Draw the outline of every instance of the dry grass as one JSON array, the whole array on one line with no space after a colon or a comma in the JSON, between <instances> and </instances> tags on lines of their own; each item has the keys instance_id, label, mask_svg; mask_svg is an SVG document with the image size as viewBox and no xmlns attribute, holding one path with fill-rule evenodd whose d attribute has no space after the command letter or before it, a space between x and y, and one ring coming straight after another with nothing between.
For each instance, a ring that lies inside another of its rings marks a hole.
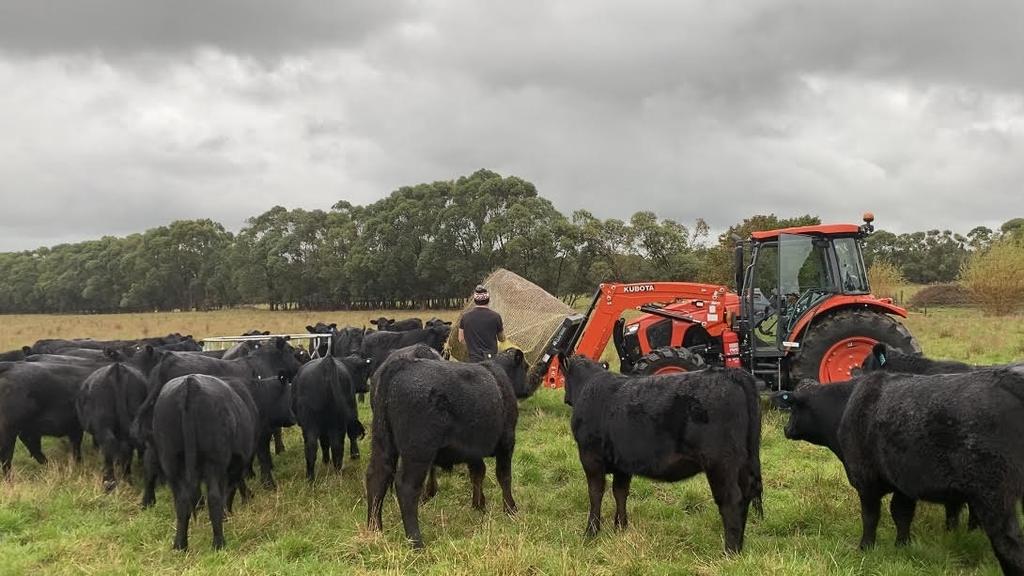
<instances>
[{"instance_id":1,"label":"dry grass","mask_svg":"<svg viewBox=\"0 0 1024 576\"><path fill-rule=\"evenodd\" d=\"M321 321L328 323L335 322L340 326L348 325L372 327L368 321L383 316L398 319L415 316L425 321L434 316L447 320L455 320L459 313L455 311L383 311L363 312L341 311L312 312L304 311L274 311L252 308L206 312L177 312L138 314L78 315L0 315L0 351L14 349L47 338L91 338L99 340L161 336L176 332L193 335L197 338L238 335L253 329L268 330L274 333L303 333L305 326Z\"/></svg>"}]
</instances>

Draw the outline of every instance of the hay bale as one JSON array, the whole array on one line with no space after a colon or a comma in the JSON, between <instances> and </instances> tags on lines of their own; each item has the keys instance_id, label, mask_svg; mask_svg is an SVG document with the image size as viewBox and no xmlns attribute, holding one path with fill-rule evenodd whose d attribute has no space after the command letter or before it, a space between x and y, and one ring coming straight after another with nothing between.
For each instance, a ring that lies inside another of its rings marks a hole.
<instances>
[{"instance_id":1,"label":"hay bale","mask_svg":"<svg viewBox=\"0 0 1024 576\"><path fill-rule=\"evenodd\" d=\"M500 268L493 272L482 282L490 294L490 307L502 316L506 338L505 346L514 346L522 350L528 362L533 365L541 356L554 332L564 318L574 312L573 308L535 284L508 270ZM457 321L448 342L453 357L462 360L466 359L467 353L463 345L458 341ZM463 313L473 307L472 300L468 298Z\"/></svg>"}]
</instances>

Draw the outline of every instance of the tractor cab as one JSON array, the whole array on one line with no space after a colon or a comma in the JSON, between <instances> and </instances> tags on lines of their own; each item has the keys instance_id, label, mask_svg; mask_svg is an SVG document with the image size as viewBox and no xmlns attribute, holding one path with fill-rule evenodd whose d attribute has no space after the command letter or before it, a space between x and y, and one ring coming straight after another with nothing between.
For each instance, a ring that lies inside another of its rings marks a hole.
<instances>
[{"instance_id":1,"label":"tractor cab","mask_svg":"<svg viewBox=\"0 0 1024 576\"><path fill-rule=\"evenodd\" d=\"M749 243L753 246L750 259L736 285L742 287L742 305L740 317L748 326L742 326L752 334L749 343L756 357L778 358L797 344L788 339L797 323L819 304L837 294L860 296L869 294L866 268L861 254L860 239L868 233L864 226L835 225L831 226L812 226L754 233Z\"/></svg>"},{"instance_id":2,"label":"tractor cab","mask_svg":"<svg viewBox=\"0 0 1024 576\"><path fill-rule=\"evenodd\" d=\"M890 299L877 299L871 296L861 245L861 240L873 231L873 215L866 213L863 225L844 224L797 227L753 233L748 241L737 246L736 265L741 307L733 326L740 339L740 347L746 364L752 372L774 387L803 378L813 378L822 382L846 380L880 338L873 336L881 327L858 326L857 321L878 324L879 320L866 314L856 316L851 313L860 310L905 316L905 311L894 306ZM805 337L816 329L816 324L828 320L841 309L845 309L843 333L823 339L831 343L821 351L822 336L810 341ZM749 259L745 255L744 244L750 248Z\"/></svg>"}]
</instances>

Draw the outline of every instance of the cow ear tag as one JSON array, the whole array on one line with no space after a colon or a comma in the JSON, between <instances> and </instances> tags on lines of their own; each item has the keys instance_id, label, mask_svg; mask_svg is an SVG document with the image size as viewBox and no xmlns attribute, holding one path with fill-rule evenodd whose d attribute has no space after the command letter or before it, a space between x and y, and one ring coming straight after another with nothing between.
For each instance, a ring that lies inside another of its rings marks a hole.
<instances>
[{"instance_id":1,"label":"cow ear tag","mask_svg":"<svg viewBox=\"0 0 1024 576\"><path fill-rule=\"evenodd\" d=\"M878 357L880 366L885 364L886 359L884 354L879 354Z\"/></svg>"}]
</instances>

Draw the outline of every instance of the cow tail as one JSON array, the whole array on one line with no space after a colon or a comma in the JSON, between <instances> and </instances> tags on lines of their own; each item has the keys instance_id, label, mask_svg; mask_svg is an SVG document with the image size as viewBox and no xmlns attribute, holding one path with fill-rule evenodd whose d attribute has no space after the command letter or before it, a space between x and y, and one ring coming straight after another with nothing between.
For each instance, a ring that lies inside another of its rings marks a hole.
<instances>
[{"instance_id":1,"label":"cow tail","mask_svg":"<svg viewBox=\"0 0 1024 576\"><path fill-rule=\"evenodd\" d=\"M115 409L119 427L122 435L126 435L130 432L132 421L128 407L128 392L125 388L123 373L126 368L120 363L114 363L112 367L114 379Z\"/></svg>"},{"instance_id":2,"label":"cow tail","mask_svg":"<svg viewBox=\"0 0 1024 576\"><path fill-rule=\"evenodd\" d=\"M326 364L326 368L323 372L324 384L329 389L333 399L335 407L334 406L335 413L339 418L344 419L344 414L343 407L347 404L344 393L341 386L340 375L336 364L333 358L326 358L321 361Z\"/></svg>"},{"instance_id":3,"label":"cow tail","mask_svg":"<svg viewBox=\"0 0 1024 576\"><path fill-rule=\"evenodd\" d=\"M750 478L746 484L748 492L745 496L753 505L758 516L763 518L763 509L762 496L763 486L761 473L760 452L761 420L760 401L755 382L750 375L737 370L736 379L743 388L746 399L748 418L748 437L747 437Z\"/></svg>"},{"instance_id":4,"label":"cow tail","mask_svg":"<svg viewBox=\"0 0 1024 576\"><path fill-rule=\"evenodd\" d=\"M197 472L197 435L196 426L199 414L190 414L191 404L197 400L189 397L195 394L197 385L192 375L186 377L183 387L180 410L185 472L184 475L187 486L195 486L197 481L195 476Z\"/></svg>"}]
</instances>

